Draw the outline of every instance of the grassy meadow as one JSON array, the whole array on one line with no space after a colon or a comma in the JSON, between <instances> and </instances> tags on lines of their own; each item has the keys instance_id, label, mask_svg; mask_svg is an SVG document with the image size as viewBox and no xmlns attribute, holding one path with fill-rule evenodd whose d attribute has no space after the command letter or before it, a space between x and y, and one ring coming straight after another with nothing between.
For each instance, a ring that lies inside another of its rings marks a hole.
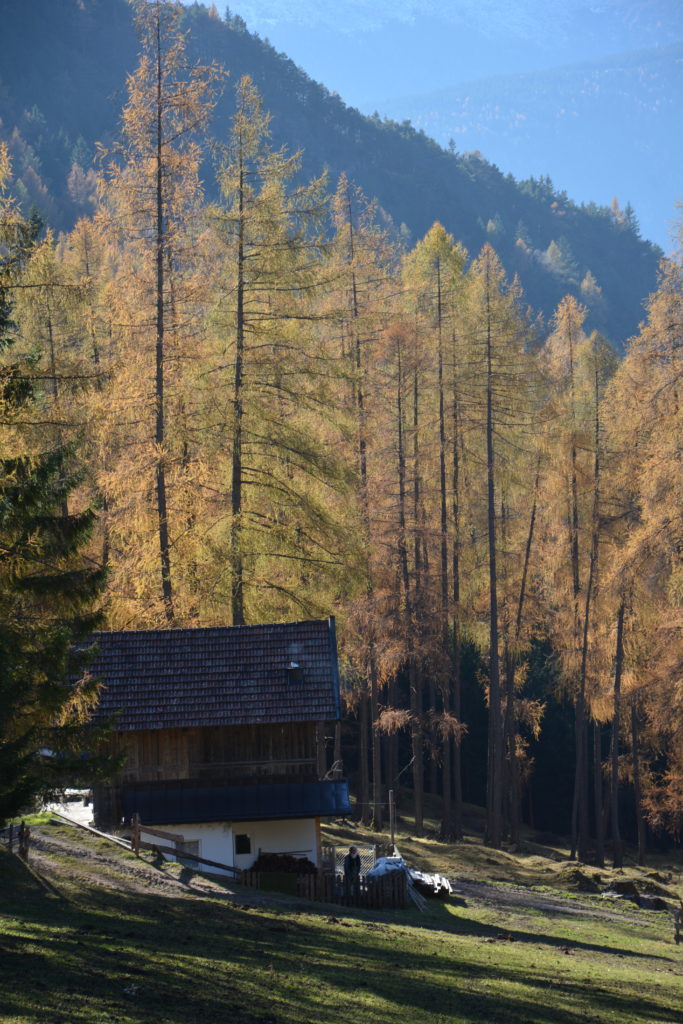
<instances>
[{"instance_id":1,"label":"grassy meadow","mask_svg":"<svg viewBox=\"0 0 683 1024\"><path fill-rule=\"evenodd\" d=\"M449 874L457 890L449 902L429 901L427 911L363 912L253 892L144 855L139 861L120 848L67 825L43 818L33 826L35 841L28 867L0 848L0 1020L5 1024L296 1024L504 1024L636 1024L672 1024L683 1019L683 946L674 945L671 915L580 891L590 879L608 883L615 873L569 866L561 850L536 848L521 853L491 852L473 837L453 848L434 840L399 837L401 852L413 863ZM639 877L673 897L681 894L674 863L643 872L628 868L620 877ZM346 823L327 829L327 841L361 843L376 837Z\"/></svg>"}]
</instances>

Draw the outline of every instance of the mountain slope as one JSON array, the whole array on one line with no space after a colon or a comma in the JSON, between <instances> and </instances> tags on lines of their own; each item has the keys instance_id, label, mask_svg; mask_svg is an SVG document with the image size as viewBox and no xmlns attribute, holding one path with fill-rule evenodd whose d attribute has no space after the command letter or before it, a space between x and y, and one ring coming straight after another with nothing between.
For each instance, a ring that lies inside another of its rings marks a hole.
<instances>
[{"instance_id":1,"label":"mountain slope","mask_svg":"<svg viewBox=\"0 0 683 1024\"><path fill-rule=\"evenodd\" d=\"M672 215L673 201L681 190L680 169L683 164L683 134L680 130L680 118L683 107L683 43L666 48L630 53L597 62L584 63L531 74L496 76L425 95L395 98L378 105L390 117L407 117L443 146L453 137L461 150L478 149L520 177L546 172L581 199L600 197L607 203L615 193L623 200L634 201L645 236L666 239L661 228Z\"/></svg>"},{"instance_id":2,"label":"mountain slope","mask_svg":"<svg viewBox=\"0 0 683 1024\"><path fill-rule=\"evenodd\" d=\"M311 176L327 166L333 178L345 171L417 240L438 219L475 254L487 239L497 248L510 274L519 273L528 301L548 316L566 291L577 293L591 305L591 324L622 345L642 318L642 301L655 286L659 250L642 240L628 219L616 219L607 208L578 207L546 180L518 183L478 156L454 156L411 126L364 117L310 79L287 58L245 30L239 18L227 23L195 4L186 11L191 56L202 61L218 60L230 70L233 82L248 72L258 85L271 112L274 142L304 151L304 172ZM107 143L116 134L119 111L125 97L125 75L136 66L136 43L126 0L33 0L29 15L22 0L5 0L0 48L0 136L9 139L17 176L17 190L26 205L37 204L57 228L67 228L79 213L88 212L92 185L87 168L97 140ZM216 137L225 137L234 95L229 85L217 106L213 129ZM589 270L598 287L580 290Z\"/></svg>"},{"instance_id":3,"label":"mountain slope","mask_svg":"<svg viewBox=\"0 0 683 1024\"><path fill-rule=\"evenodd\" d=\"M321 80L366 113L373 110L378 97L422 93L496 75L546 69L587 60L602 60L610 55L655 46L665 47L683 39L683 6L676 0L601 0L600 4L584 0L461 0L318 0L297 0L296 5L282 0L241 0L236 8L250 29L268 37L278 49L285 51L313 77Z\"/></svg>"}]
</instances>

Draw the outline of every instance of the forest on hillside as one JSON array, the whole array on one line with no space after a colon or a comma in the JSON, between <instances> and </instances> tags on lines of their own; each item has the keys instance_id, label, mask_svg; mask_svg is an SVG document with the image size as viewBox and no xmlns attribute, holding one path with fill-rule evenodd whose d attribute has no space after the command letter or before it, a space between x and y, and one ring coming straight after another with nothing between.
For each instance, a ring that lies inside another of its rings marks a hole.
<instances>
[{"instance_id":1,"label":"forest on hillside","mask_svg":"<svg viewBox=\"0 0 683 1024\"><path fill-rule=\"evenodd\" d=\"M488 241L494 246L510 279L517 275L535 312L548 323L563 295L572 294L587 308L587 327L599 330L620 352L639 327L645 298L655 288L660 250L641 236L637 213L622 197L622 205L577 204L564 189L553 184L542 160L534 176L520 182L475 151L444 150L405 119L400 122L361 115L262 39L248 32L240 16L195 3L182 9L188 63L221 64L230 76L217 93L206 131L214 141L224 141L235 112L235 83L246 74L254 81L271 116L272 145L302 153L298 185L327 171L334 181L343 173L383 207L412 246L437 220L474 254ZM138 46L129 2L120 0L32 0L30 18L23 0L4 0L0 48L0 141L6 141L13 164L13 190L27 216L34 206L57 232L70 230L80 215L90 217L94 211L98 144L111 147L118 137L127 76L136 66ZM208 201L218 198L215 164L206 151L200 173ZM583 156L587 167L599 159L593 151ZM608 136L609 126L597 127Z\"/></svg>"},{"instance_id":2,"label":"forest on hillside","mask_svg":"<svg viewBox=\"0 0 683 1024\"><path fill-rule=\"evenodd\" d=\"M73 661L73 648L102 618L110 629L244 624L335 614L338 623L346 719L330 753L353 769L360 814L380 825L388 787L408 780L417 835L423 830L425 792L441 796L443 839L462 838L464 800L485 802L487 843L517 842L522 819L571 832L574 855L604 861L608 833L613 859L620 863L625 822L644 853L646 827L679 836L683 809L683 571L681 359L682 264L665 260L641 330L621 362L600 334L585 329L586 309L573 294L560 299L549 327L542 330L490 241L471 253L438 222L415 244L347 177L301 180L300 157L272 144L268 114L251 79L234 81L235 111L227 136L209 152L202 138L225 76L222 67L188 62L177 4L139 1L135 7L143 52L129 80L120 139L103 153L93 212L58 236L16 202L9 149L0 147L0 550L1 625L0 817L46 783L40 753L59 718L64 761L87 774L87 716L98 687ZM200 169L215 160L218 195L205 196ZM74 689L63 682L78 667L83 678Z\"/></svg>"}]
</instances>

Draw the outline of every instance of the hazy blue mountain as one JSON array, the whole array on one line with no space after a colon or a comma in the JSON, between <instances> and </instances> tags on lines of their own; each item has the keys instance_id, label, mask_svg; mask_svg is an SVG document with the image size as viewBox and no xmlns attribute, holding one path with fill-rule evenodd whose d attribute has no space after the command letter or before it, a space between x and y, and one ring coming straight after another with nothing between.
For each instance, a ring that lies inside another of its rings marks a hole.
<instances>
[{"instance_id":1,"label":"hazy blue mountain","mask_svg":"<svg viewBox=\"0 0 683 1024\"><path fill-rule=\"evenodd\" d=\"M486 241L493 243L510 275L519 274L528 303L548 317L564 294L575 293L590 306L590 323L620 345L635 331L643 315L643 300L655 288L659 251L640 237L632 213L616 216L606 207L580 206L539 172L528 181L519 182L476 154L450 154L410 125L363 116L313 80L264 41L247 32L242 21L232 16L228 23L197 4L187 8L191 58L225 64L233 82L246 73L252 76L272 114L273 143L303 150L303 173L309 177L327 168L331 188L342 171L378 201L413 243L438 219L475 255ZM127 75L135 66L137 45L126 0L30 0L3 0L0 42L0 137L8 140L15 170L14 187L26 209L35 204L57 230L68 228L78 216L92 211L93 173L90 166L97 141L108 144L116 135ZM216 106L212 129L216 137L225 138L233 108L233 90L230 84ZM215 185L209 162L204 172L209 194Z\"/></svg>"},{"instance_id":2,"label":"hazy blue mountain","mask_svg":"<svg viewBox=\"0 0 683 1024\"><path fill-rule=\"evenodd\" d=\"M340 93L346 101L366 109L377 97L421 93L496 74L537 70L655 46L665 46L683 40L683 5L677 0L485 0L296 0L234 0L233 11L244 18L249 29L269 38L272 44L286 53L316 79Z\"/></svg>"},{"instance_id":3,"label":"hazy blue mountain","mask_svg":"<svg viewBox=\"0 0 683 1024\"><path fill-rule=\"evenodd\" d=\"M683 118L683 43L666 48L626 54L604 60L522 75L497 76L426 95L396 98L379 104L380 112L396 119L408 118L444 146L453 138L459 150L479 149L486 157L520 178L545 173L577 200L609 203L614 195L634 205L644 235L667 247L666 223L673 215L674 198L683 195Z\"/></svg>"}]
</instances>

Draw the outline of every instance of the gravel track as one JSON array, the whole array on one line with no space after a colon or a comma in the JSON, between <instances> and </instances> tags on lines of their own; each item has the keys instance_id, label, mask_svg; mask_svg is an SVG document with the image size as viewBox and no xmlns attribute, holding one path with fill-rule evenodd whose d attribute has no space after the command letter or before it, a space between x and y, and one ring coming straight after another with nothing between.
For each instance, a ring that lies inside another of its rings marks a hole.
<instances>
[{"instance_id":1,"label":"gravel track","mask_svg":"<svg viewBox=\"0 0 683 1024\"><path fill-rule=\"evenodd\" d=\"M642 922L642 917L636 916L644 912L638 910L631 904L626 904L633 913L608 909L598 896L582 896L542 893L520 886L480 882L463 879L451 880L454 895L509 911L533 910L554 915L589 917L596 919L625 922L636 925Z\"/></svg>"}]
</instances>

